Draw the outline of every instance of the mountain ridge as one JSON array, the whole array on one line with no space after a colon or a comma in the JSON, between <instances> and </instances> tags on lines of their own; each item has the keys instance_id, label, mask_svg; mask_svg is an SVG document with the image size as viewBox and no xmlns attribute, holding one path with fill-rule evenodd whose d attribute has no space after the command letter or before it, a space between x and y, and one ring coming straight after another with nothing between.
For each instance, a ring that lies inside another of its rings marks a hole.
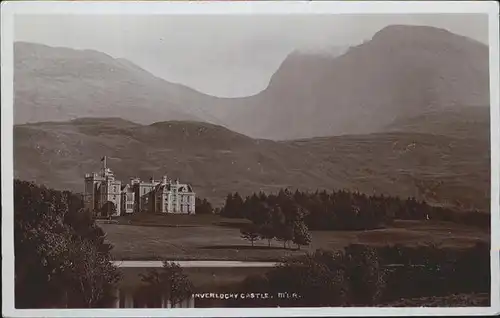
<instances>
[{"instance_id":1,"label":"mountain ridge","mask_svg":"<svg viewBox=\"0 0 500 318\"><path fill-rule=\"evenodd\" d=\"M270 137L274 139L292 139L300 137L339 135L349 133L370 133L383 130L386 125L398 118L410 116L436 108L459 106L489 106L489 84L488 50L487 46L451 32L434 28L411 26L393 26L381 30L370 40L351 48L344 54L333 59L319 58L309 61L305 57L291 56L281 64L290 66L279 68L272 78L269 87L252 100L243 100L239 111L229 115L228 127L254 137ZM255 122L246 120L256 115L263 119ZM301 68L313 62L314 67Z\"/></svg>"},{"instance_id":2,"label":"mountain ridge","mask_svg":"<svg viewBox=\"0 0 500 318\"><path fill-rule=\"evenodd\" d=\"M303 54L296 51L288 55L271 78L267 87L258 94L240 98L221 98L203 94L184 85L170 82L153 75L131 62L92 50L75 51L65 48L61 50L44 46L33 54L22 48L31 44L16 43L15 98L15 123L55 120L66 120L78 117L102 117L117 116L143 123L151 123L158 120L191 120L215 123L252 137L279 140L382 131L390 122L399 118L412 117L434 108L470 105L489 105L488 47L472 39L434 27L394 25L380 30L369 40L335 56ZM66 55L82 55L86 58L73 60Z\"/></svg>"}]
</instances>

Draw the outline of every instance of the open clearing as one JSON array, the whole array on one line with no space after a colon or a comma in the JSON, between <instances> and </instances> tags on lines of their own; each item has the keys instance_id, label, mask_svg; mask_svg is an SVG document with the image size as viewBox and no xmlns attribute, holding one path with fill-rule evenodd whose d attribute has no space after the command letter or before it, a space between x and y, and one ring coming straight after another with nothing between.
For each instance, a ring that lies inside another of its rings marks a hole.
<instances>
[{"instance_id":1,"label":"open clearing","mask_svg":"<svg viewBox=\"0 0 500 318\"><path fill-rule=\"evenodd\" d=\"M149 216L140 220L124 217L120 218L117 224L99 224L107 234L107 240L114 245L113 255L116 260L156 260L160 259L179 260L227 260L278 261L282 258L300 254L318 249L340 249L350 244L355 243L375 245L391 245L395 244L412 245L431 243L453 247L463 247L472 245L479 241L489 241L490 235L488 231L472 227L447 222L421 221L396 221L390 228L364 231L312 231L312 244L297 251L292 243L291 249L283 249L283 243L273 240L270 248L266 240L257 241L254 246L240 237L239 227L248 221L242 220L226 219L211 215L201 215L199 216Z\"/></svg>"}]
</instances>

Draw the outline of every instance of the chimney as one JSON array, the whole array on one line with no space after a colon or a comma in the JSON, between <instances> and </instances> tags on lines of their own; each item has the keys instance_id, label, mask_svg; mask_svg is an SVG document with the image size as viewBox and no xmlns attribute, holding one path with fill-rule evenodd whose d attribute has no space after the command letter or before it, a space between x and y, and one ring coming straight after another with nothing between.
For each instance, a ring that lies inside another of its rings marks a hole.
<instances>
[{"instance_id":1,"label":"chimney","mask_svg":"<svg viewBox=\"0 0 500 318\"><path fill-rule=\"evenodd\" d=\"M166 184L167 182L167 175L164 175L162 180L162 184Z\"/></svg>"}]
</instances>

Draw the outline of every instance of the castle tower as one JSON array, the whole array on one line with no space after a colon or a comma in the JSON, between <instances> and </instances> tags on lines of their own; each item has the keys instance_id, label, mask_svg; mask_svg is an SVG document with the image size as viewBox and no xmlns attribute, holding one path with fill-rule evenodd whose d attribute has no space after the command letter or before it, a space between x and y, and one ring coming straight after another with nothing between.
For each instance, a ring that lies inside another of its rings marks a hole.
<instances>
[{"instance_id":1,"label":"castle tower","mask_svg":"<svg viewBox=\"0 0 500 318\"><path fill-rule=\"evenodd\" d=\"M84 208L89 211L93 212L98 209L102 206L100 198L100 186L104 179L104 178L96 173L88 173L85 175L84 184L85 184L84 189Z\"/></svg>"},{"instance_id":2,"label":"castle tower","mask_svg":"<svg viewBox=\"0 0 500 318\"><path fill-rule=\"evenodd\" d=\"M99 214L102 207L107 201L112 201L116 208L116 216L121 214L121 181L115 179L113 172L107 167L107 158L106 156L101 159L103 165L100 174L94 173L89 173L85 175L84 204L85 209L92 211L95 215Z\"/></svg>"}]
</instances>

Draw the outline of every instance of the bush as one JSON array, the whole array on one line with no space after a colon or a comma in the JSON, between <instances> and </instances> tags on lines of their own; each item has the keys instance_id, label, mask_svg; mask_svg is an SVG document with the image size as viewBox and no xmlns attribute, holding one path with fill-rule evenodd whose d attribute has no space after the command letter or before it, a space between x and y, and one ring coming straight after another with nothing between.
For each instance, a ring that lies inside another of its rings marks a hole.
<instances>
[{"instance_id":1,"label":"bush","mask_svg":"<svg viewBox=\"0 0 500 318\"><path fill-rule=\"evenodd\" d=\"M262 300L240 300L231 304L239 306L312 306L378 306L382 304L406 304L402 299L407 299L409 304L418 302L410 299L435 299L456 294L469 294L480 293L485 295L490 293L489 248L487 244L481 244L465 249L445 249L430 245L415 247L389 246L377 248L354 244L346 247L343 253L319 250L314 253L286 260L264 275L249 277L239 286L239 290L265 292L275 296L279 293L297 293L301 298ZM451 304L462 301L452 297ZM482 301L470 300L474 303L482 303Z\"/></svg>"}]
</instances>

